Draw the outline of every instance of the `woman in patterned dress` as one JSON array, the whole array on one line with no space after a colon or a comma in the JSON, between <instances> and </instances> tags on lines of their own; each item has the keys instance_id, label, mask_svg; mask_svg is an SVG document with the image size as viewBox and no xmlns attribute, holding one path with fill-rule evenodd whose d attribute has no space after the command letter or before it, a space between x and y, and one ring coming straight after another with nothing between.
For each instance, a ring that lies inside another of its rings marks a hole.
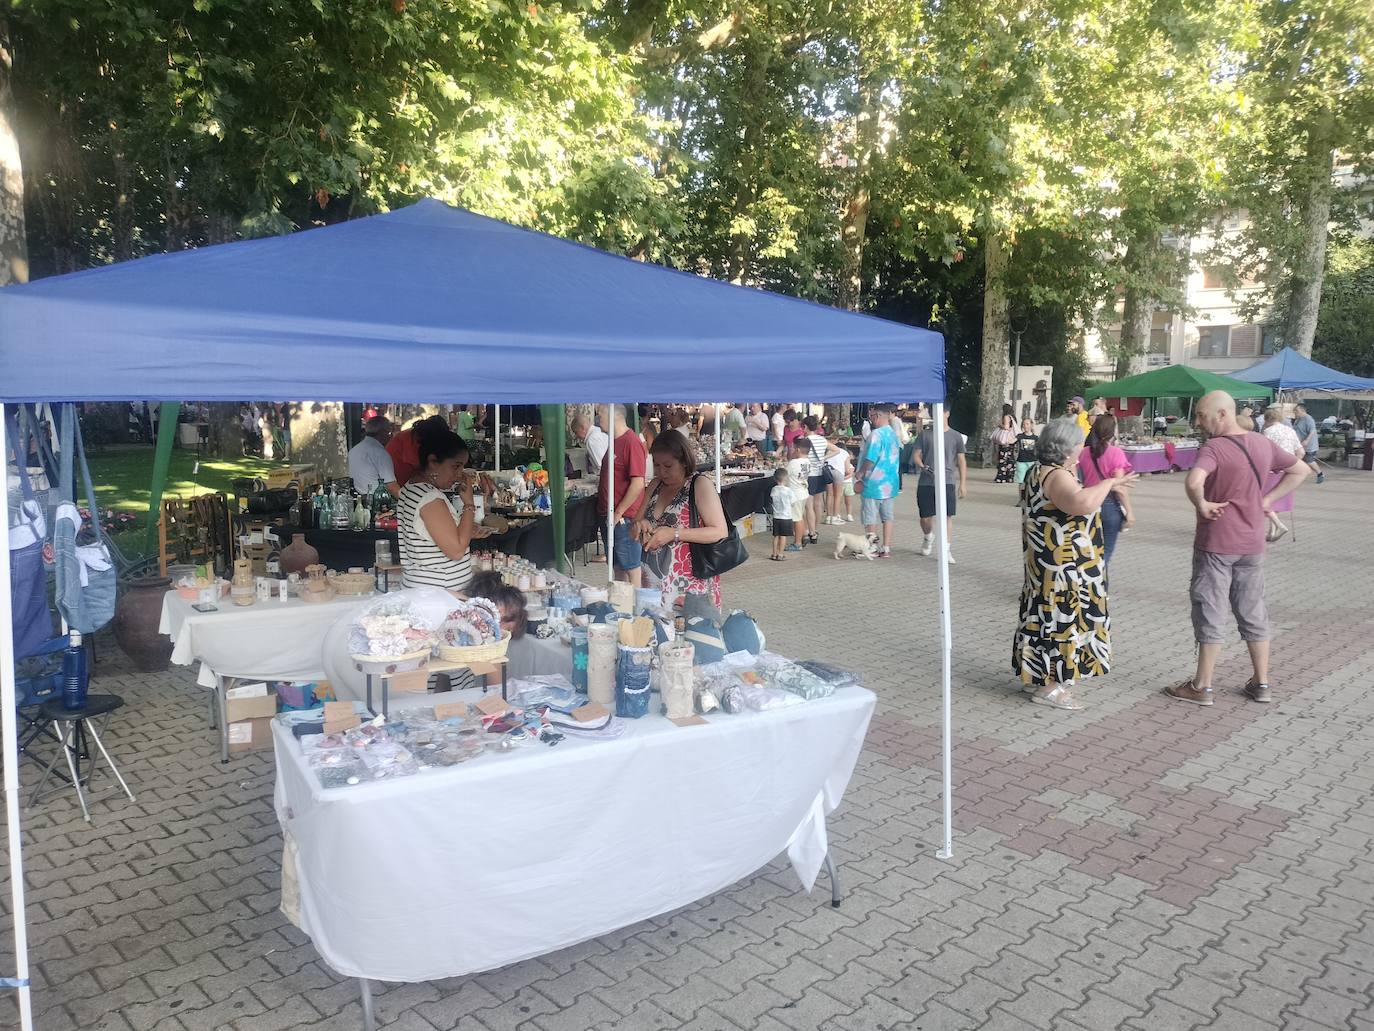
<instances>
[{"instance_id":1,"label":"woman in patterned dress","mask_svg":"<svg viewBox=\"0 0 1374 1031\"><path fill-rule=\"evenodd\" d=\"M994 482L1010 484L1016 482L1016 463L1015 454L1016 432L1012 415L1004 414L1001 418L998 429L992 433L991 438L996 448L996 474Z\"/></svg>"},{"instance_id":2,"label":"woman in patterned dress","mask_svg":"<svg viewBox=\"0 0 1374 1031\"><path fill-rule=\"evenodd\" d=\"M631 531L645 544L644 567L655 577L661 589L664 607L677 607L687 616L702 615L719 621L721 600L719 576L701 579L692 575L690 543L713 544L725 538L729 531L722 503L709 477L695 474L695 459L681 434L667 433L656 438L650 453L655 475L645 490L648 499ZM695 497L698 526L691 526L690 502Z\"/></svg>"},{"instance_id":3,"label":"woman in patterned dress","mask_svg":"<svg viewBox=\"0 0 1374 1031\"><path fill-rule=\"evenodd\" d=\"M1012 669L1019 675L1032 702L1066 710L1083 708L1070 692L1074 681L1107 674L1110 664L1110 636L1100 507L1110 491L1129 489L1139 477L1124 470L1091 488L1081 488L1073 471L1084 444L1082 432L1074 418L1052 420L1041 433L1036 447L1037 463L1026 476L1023 530L1025 573L1018 627L1013 642Z\"/></svg>"}]
</instances>

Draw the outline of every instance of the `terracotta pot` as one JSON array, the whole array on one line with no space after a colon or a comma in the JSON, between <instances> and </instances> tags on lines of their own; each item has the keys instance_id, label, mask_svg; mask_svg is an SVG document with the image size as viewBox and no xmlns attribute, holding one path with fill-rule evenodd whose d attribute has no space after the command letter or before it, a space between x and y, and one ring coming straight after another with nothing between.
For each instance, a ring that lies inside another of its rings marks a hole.
<instances>
[{"instance_id":1,"label":"terracotta pot","mask_svg":"<svg viewBox=\"0 0 1374 1031\"><path fill-rule=\"evenodd\" d=\"M173 647L170 639L158 632L162 603L171 583L169 577L147 576L123 581L114 617L114 630L117 643L140 671L155 672L167 669Z\"/></svg>"},{"instance_id":2,"label":"terracotta pot","mask_svg":"<svg viewBox=\"0 0 1374 1031\"><path fill-rule=\"evenodd\" d=\"M314 547L308 544L303 534L293 534L291 544L281 550L279 557L281 569L284 574L295 573L303 573L307 566L319 563L319 553Z\"/></svg>"}]
</instances>

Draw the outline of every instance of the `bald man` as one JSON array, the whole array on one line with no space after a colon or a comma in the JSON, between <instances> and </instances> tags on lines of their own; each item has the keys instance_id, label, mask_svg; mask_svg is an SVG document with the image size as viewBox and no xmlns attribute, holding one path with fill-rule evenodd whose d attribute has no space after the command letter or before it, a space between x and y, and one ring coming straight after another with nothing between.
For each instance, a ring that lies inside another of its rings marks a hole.
<instances>
[{"instance_id":1,"label":"bald man","mask_svg":"<svg viewBox=\"0 0 1374 1031\"><path fill-rule=\"evenodd\" d=\"M1197 513L1190 594L1198 654L1194 678L1167 689L1169 696L1198 705L1213 705L1213 672L1233 616L1249 652L1253 674L1243 690L1253 702L1271 702L1268 673L1271 636L1264 594L1263 563L1266 525L1274 503L1296 489L1309 474L1308 467L1261 435L1247 432L1238 425L1234 398L1221 391L1205 395L1195 408L1195 425L1210 434L1184 484ZM1282 478L1267 494L1263 486L1272 472L1283 472Z\"/></svg>"}]
</instances>

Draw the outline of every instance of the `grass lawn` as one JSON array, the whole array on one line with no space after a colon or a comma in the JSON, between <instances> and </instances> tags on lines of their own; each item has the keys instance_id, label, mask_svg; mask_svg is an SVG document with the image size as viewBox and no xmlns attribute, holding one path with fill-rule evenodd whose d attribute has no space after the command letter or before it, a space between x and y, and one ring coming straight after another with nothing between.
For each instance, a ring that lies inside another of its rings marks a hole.
<instances>
[{"instance_id":1,"label":"grass lawn","mask_svg":"<svg viewBox=\"0 0 1374 1031\"><path fill-rule=\"evenodd\" d=\"M155 450L152 446L119 446L100 449L87 455L99 509L133 514L137 521L117 527L115 537L130 535L129 543L138 545L133 549L141 552L144 535L147 529ZM201 494L220 492L232 494L232 480L242 477L266 477L268 472L286 464L253 458L222 459L206 458L199 461L193 451L173 449L163 497L189 497Z\"/></svg>"}]
</instances>

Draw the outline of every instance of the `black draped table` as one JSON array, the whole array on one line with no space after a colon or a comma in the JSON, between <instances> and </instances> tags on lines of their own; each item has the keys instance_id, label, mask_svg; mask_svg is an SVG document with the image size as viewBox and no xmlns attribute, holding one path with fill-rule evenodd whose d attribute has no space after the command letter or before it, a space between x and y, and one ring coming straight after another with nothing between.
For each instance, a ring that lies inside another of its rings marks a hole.
<instances>
[{"instance_id":1,"label":"black draped table","mask_svg":"<svg viewBox=\"0 0 1374 1031\"><path fill-rule=\"evenodd\" d=\"M375 541L389 541L397 558L397 532L393 530L341 530L308 528L304 529L287 526L279 529L285 541L293 534L303 534L307 542L319 552L321 563L331 568L342 570L354 567L371 568L375 561ZM544 516L505 532L474 541L474 547L480 550L495 550L520 556L541 567L551 564L555 557L552 519ZM595 540L597 533L596 497L570 500L565 508L565 550L570 553Z\"/></svg>"}]
</instances>

